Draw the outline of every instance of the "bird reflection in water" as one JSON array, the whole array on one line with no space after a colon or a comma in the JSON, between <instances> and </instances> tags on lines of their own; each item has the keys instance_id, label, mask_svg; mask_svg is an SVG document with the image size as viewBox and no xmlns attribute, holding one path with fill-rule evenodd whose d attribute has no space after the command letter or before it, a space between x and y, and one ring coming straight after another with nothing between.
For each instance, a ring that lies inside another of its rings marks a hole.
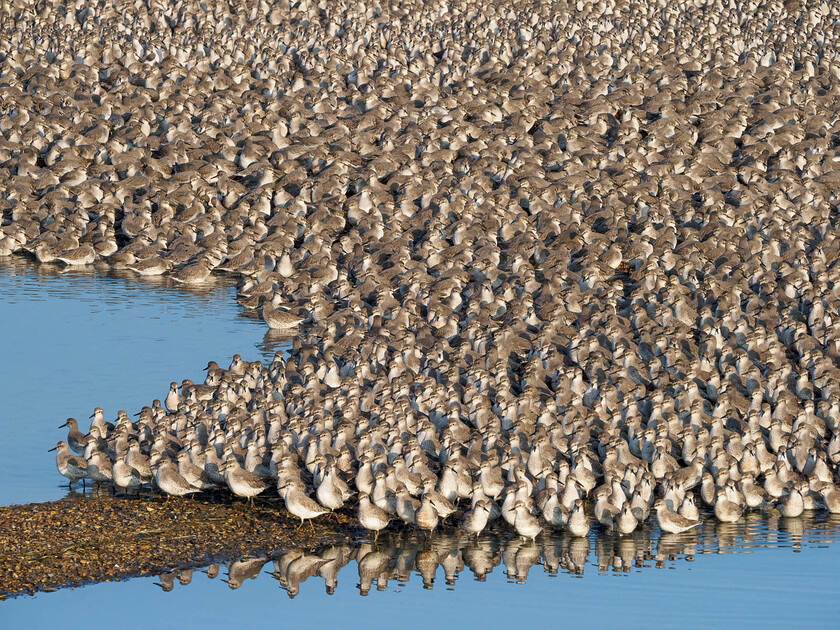
<instances>
[{"instance_id":1,"label":"bird reflection in water","mask_svg":"<svg viewBox=\"0 0 840 630\"><path fill-rule=\"evenodd\" d=\"M304 582L323 580L327 594L332 595L338 587L340 575L354 584L363 597L373 590L386 591L391 582L403 587L418 577L423 589L432 589L441 579L448 588L467 575L482 583L497 569L512 583L525 584L531 572L540 570L552 576L564 574L582 578L586 572L619 576L651 568L677 568L684 562L693 562L697 555L751 553L764 548L788 548L795 552L808 545L829 546L840 534L840 517L816 513L793 519L752 516L738 523L721 523L706 518L700 527L681 534L662 533L658 528L640 529L627 536L595 531L588 537L577 537L564 534L540 535L533 541L514 536L483 535L474 539L459 532L440 532L429 538L418 532L383 532L377 543L349 543L312 549L295 549L261 557L240 559L228 564L225 581L231 589L238 589L248 580L267 575L276 580L291 598L297 597ZM189 584L194 569L169 572L161 576L159 585L166 591L173 591L176 577L181 585ZM211 579L219 575L219 565L212 565L204 571Z\"/></svg>"}]
</instances>

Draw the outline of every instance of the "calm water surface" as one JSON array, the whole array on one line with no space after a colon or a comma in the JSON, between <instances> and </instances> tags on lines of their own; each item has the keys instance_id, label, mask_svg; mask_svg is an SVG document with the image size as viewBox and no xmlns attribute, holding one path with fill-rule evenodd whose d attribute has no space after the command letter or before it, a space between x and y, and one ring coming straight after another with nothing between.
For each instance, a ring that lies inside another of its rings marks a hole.
<instances>
[{"instance_id":1,"label":"calm water surface","mask_svg":"<svg viewBox=\"0 0 840 630\"><path fill-rule=\"evenodd\" d=\"M456 533L438 533L428 540L410 533L385 535L376 547L365 544L288 551L201 568L174 570L161 576L59 591L0 603L0 623L9 628L41 627L61 619L85 619L95 610L123 628L176 627L254 627L275 623L294 628L468 628L619 627L624 628L733 626L770 628L835 627L840 607L836 596L840 519L817 514L791 520L772 520L754 515L736 524L705 523L699 531L677 536L660 533L655 526L625 538L593 533L586 540L562 535L541 536L533 543L509 536L486 536L474 541Z\"/></svg>"},{"instance_id":2,"label":"calm water surface","mask_svg":"<svg viewBox=\"0 0 840 630\"><path fill-rule=\"evenodd\" d=\"M507 536L470 540L456 534L437 533L430 541L407 533L386 535L375 549L368 544L290 551L193 570L178 569L159 577L93 585L0 602L0 628L37 628L69 623L143 629L239 627L421 628L677 627L719 624L749 627L835 627L840 616L840 520L818 512L799 519L769 519L754 515L732 526L706 521L700 530L681 536L664 535L653 525L624 538L593 532L587 540L554 535L529 543ZM151 281L88 271L65 272L19 259L0 260L0 428L0 505L57 499L66 493L48 450L65 434L57 428L69 415L85 421L95 406L102 406L110 420L120 408L132 413L155 398L164 398L170 380L201 379L207 361L227 362L236 351L248 360L270 360L276 351L288 348L289 341L265 335L265 327L236 306L232 284L224 280L189 290L162 280Z\"/></svg>"},{"instance_id":3,"label":"calm water surface","mask_svg":"<svg viewBox=\"0 0 840 630\"><path fill-rule=\"evenodd\" d=\"M164 399L171 382L187 378L204 381L203 369L211 359L226 366L235 352L247 360L271 360L277 350L291 347L288 339L275 339L255 316L249 318L236 302L233 281L223 279L192 288L162 279L144 279L128 271L123 278L89 269L64 271L59 265L39 265L19 257L0 259L0 423L2 434L0 448L0 506L57 499L67 494L55 467L54 454L46 453L60 439L66 439L66 429L56 428L69 417L77 418L83 430L95 406L101 406L111 421L120 408L132 415L156 398Z\"/></svg>"}]
</instances>

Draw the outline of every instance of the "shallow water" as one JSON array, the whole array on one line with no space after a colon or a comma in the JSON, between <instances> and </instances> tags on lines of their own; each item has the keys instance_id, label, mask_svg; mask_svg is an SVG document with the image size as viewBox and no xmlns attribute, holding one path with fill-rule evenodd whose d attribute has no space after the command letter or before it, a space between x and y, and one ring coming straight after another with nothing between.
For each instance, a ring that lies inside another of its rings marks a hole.
<instances>
[{"instance_id":1,"label":"shallow water","mask_svg":"<svg viewBox=\"0 0 840 630\"><path fill-rule=\"evenodd\" d=\"M68 434L57 426L74 416L84 430L94 407L101 406L111 421L122 408L132 415L156 398L164 399L171 381L187 378L203 382L203 369L210 359L227 366L233 354L239 353L247 360L271 360L276 351L290 348L289 339L273 337L255 315L250 317L236 304L234 282L224 278L196 287L186 287L162 278L144 279L129 271L122 276L86 269L68 271L58 265L39 265L20 257L0 259L0 389L2 438L0 444L0 506L58 499L68 492L55 468L54 454L45 452Z\"/></svg>"},{"instance_id":2,"label":"shallow water","mask_svg":"<svg viewBox=\"0 0 840 630\"><path fill-rule=\"evenodd\" d=\"M533 544L509 537L484 537L478 542L440 532L428 541L410 534L385 536L377 549L364 545L301 551L228 563L213 580L199 570L117 583L105 583L0 602L0 628L36 628L62 621L93 623L97 617L121 628L234 626L272 624L285 627L508 628L568 625L638 627L723 624L769 628L820 624L833 628L839 615L840 520L818 512L799 519L768 519L754 514L731 526L705 521L701 530L677 537L661 534L654 525L623 539L593 531L588 540L546 535ZM264 325L238 308L232 282L222 279L192 290L158 280L88 271L66 272L17 258L0 261L0 399L2 403L0 453L0 505L57 499L67 492L47 450L66 434L56 427L71 415L85 423L94 406L102 406L110 420L121 407L131 414L155 398L164 398L170 380L201 379L207 361L227 362L236 351L248 360L270 360L276 351L289 348L289 340L266 335ZM301 582L307 571L326 574L340 563L324 564L322 559L343 557L333 594L328 597L325 578L314 575ZM257 579L236 580L251 570Z\"/></svg>"},{"instance_id":3,"label":"shallow water","mask_svg":"<svg viewBox=\"0 0 840 630\"><path fill-rule=\"evenodd\" d=\"M750 627L800 627L804 621L832 628L840 608L836 597L840 518L816 514L797 519L775 520L753 515L737 524L718 524L708 519L698 531L675 536L661 533L654 527L623 537L593 533L585 540L564 535L541 535L534 543L510 536L483 536L477 541L456 533L437 533L429 539L411 533L384 535L377 546L362 544L287 551L196 569L176 570L158 577L103 584L10 600L0 604L0 615L5 627L27 627L60 619L81 619L91 610L117 615L120 628L147 628L152 620L144 611L153 610L154 621L166 620L162 627L198 627L258 625L274 620L286 627L393 627L406 628L590 626L644 627L722 624Z\"/></svg>"}]
</instances>

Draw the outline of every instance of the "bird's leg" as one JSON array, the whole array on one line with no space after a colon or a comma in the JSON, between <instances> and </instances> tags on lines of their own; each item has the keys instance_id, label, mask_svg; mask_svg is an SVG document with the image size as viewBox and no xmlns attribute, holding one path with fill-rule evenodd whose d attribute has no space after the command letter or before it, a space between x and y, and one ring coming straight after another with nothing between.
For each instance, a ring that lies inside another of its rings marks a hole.
<instances>
[{"instance_id":1,"label":"bird's leg","mask_svg":"<svg viewBox=\"0 0 840 630\"><path fill-rule=\"evenodd\" d=\"M375 545L378 539L379 530L376 530L375 533L374 540Z\"/></svg>"},{"instance_id":2,"label":"bird's leg","mask_svg":"<svg viewBox=\"0 0 840 630\"><path fill-rule=\"evenodd\" d=\"M311 518L309 521L310 528L313 533L314 533L314 526L312 524Z\"/></svg>"}]
</instances>

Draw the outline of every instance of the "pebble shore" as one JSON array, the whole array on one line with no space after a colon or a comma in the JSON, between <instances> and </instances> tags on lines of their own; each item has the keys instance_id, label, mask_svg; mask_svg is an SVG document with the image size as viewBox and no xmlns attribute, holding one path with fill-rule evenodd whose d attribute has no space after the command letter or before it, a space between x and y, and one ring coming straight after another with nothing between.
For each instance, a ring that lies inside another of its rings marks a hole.
<instances>
[{"instance_id":1,"label":"pebble shore","mask_svg":"<svg viewBox=\"0 0 840 630\"><path fill-rule=\"evenodd\" d=\"M254 510L237 503L158 499L120 500L72 496L59 501L0 508L0 598L104 581L119 581L134 577L157 575L179 567L203 566L217 561L257 554L264 555L285 548L295 548L359 540L365 536L351 517L341 514L300 529L298 521L280 512L276 506L264 500Z\"/></svg>"}]
</instances>

